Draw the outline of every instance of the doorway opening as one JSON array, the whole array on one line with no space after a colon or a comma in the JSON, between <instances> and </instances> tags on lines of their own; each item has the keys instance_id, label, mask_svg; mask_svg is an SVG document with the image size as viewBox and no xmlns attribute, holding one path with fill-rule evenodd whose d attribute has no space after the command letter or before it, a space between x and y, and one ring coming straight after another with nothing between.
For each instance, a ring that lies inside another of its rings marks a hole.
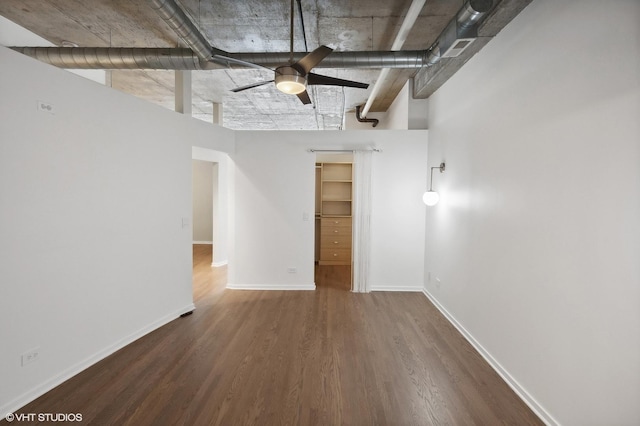
<instances>
[{"instance_id":1,"label":"doorway opening","mask_svg":"<svg viewBox=\"0 0 640 426\"><path fill-rule=\"evenodd\" d=\"M217 191L217 174L218 164L213 162L195 159L192 159L192 183L193 197L192 239L194 245L213 245L214 207L214 192Z\"/></svg>"},{"instance_id":2,"label":"doorway opening","mask_svg":"<svg viewBox=\"0 0 640 426\"><path fill-rule=\"evenodd\" d=\"M228 242L229 192L229 159L228 154L199 147L192 147L192 248L194 292L194 301L212 289L211 280L215 281L215 288L224 288L227 283Z\"/></svg>"},{"instance_id":3,"label":"doorway opening","mask_svg":"<svg viewBox=\"0 0 640 426\"><path fill-rule=\"evenodd\" d=\"M353 263L352 244L353 192L353 153L332 154L316 153L315 176L315 282L317 287L333 288L348 291L352 289L352 267Z\"/></svg>"}]
</instances>

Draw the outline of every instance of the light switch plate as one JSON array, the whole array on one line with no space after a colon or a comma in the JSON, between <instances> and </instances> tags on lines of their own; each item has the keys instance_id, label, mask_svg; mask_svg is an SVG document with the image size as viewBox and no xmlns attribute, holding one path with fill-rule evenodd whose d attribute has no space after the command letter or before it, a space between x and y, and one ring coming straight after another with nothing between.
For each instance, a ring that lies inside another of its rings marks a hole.
<instances>
[{"instance_id":1,"label":"light switch plate","mask_svg":"<svg viewBox=\"0 0 640 426\"><path fill-rule=\"evenodd\" d=\"M40 100L39 101L38 99L37 104L38 111L43 112L45 112L51 114L55 114L55 109L53 104L49 102Z\"/></svg>"}]
</instances>

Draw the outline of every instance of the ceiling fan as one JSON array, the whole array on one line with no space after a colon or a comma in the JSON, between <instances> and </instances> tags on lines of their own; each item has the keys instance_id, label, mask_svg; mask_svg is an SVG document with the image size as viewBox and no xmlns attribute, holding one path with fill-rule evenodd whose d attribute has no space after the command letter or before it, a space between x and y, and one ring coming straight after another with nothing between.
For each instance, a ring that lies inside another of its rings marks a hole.
<instances>
[{"instance_id":1,"label":"ceiling fan","mask_svg":"<svg viewBox=\"0 0 640 426\"><path fill-rule=\"evenodd\" d=\"M279 66L273 70L264 66L224 56L214 55L214 58L224 61L260 69L267 69L275 73L274 79L263 81L232 89L232 92L238 92L275 82L276 88L282 92L288 94L296 94L303 104L310 104L311 102L309 95L306 89L307 85L326 85L346 87L360 88L364 89L368 88L368 84L321 75L310 72L317 65L328 55L334 50L324 45L323 45L312 51L296 62L293 61L293 0L291 0L290 29L290 55L289 64Z\"/></svg>"}]
</instances>

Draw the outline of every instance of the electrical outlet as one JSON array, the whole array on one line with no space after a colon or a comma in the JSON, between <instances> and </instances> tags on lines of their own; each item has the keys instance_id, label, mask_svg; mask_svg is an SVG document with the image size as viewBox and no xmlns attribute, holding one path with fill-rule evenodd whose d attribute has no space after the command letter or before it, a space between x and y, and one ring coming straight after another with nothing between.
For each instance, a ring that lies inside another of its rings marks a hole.
<instances>
[{"instance_id":1,"label":"electrical outlet","mask_svg":"<svg viewBox=\"0 0 640 426\"><path fill-rule=\"evenodd\" d=\"M289 267L288 269L287 267L287 272L291 274L293 274L297 273L297 268L293 267Z\"/></svg>"},{"instance_id":2,"label":"electrical outlet","mask_svg":"<svg viewBox=\"0 0 640 426\"><path fill-rule=\"evenodd\" d=\"M35 348L22 354L21 359L21 364L23 367L40 359L40 350L39 348Z\"/></svg>"}]
</instances>

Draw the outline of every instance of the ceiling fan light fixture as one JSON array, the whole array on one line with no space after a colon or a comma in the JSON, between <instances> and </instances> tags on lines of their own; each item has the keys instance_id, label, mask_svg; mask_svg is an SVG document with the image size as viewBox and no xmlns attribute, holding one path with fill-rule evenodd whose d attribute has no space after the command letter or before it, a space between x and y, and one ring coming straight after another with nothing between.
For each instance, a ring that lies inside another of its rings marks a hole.
<instances>
[{"instance_id":1,"label":"ceiling fan light fixture","mask_svg":"<svg viewBox=\"0 0 640 426\"><path fill-rule=\"evenodd\" d=\"M282 92L288 94L298 94L303 92L307 89L304 83L296 80L288 81L284 79L276 83L276 87Z\"/></svg>"},{"instance_id":2,"label":"ceiling fan light fixture","mask_svg":"<svg viewBox=\"0 0 640 426\"><path fill-rule=\"evenodd\" d=\"M277 89L286 94L298 94L305 91L307 82L305 77L299 74L296 70L291 67L282 67L276 70L275 82Z\"/></svg>"}]
</instances>

